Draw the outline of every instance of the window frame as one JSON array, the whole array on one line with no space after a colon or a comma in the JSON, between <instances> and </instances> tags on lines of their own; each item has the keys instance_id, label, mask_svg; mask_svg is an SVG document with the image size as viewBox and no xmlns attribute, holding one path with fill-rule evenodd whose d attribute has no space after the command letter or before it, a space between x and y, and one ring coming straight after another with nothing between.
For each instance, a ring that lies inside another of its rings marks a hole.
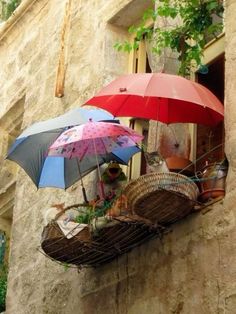
<instances>
[{"instance_id":1,"label":"window frame","mask_svg":"<svg viewBox=\"0 0 236 314\"><path fill-rule=\"evenodd\" d=\"M203 56L202 61L202 63L208 65L223 54L225 53L225 35L226 34L222 33L214 39L207 43L205 47ZM196 160L197 152L197 125L195 124L189 124L191 139L191 145L190 160L194 161ZM191 72L190 79L196 82L197 78L196 72Z\"/></svg>"}]
</instances>

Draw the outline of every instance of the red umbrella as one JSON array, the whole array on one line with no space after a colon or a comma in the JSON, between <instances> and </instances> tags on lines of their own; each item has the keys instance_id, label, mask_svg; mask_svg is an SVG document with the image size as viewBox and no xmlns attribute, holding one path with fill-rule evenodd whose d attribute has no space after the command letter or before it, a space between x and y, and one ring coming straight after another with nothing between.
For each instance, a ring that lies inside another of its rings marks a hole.
<instances>
[{"instance_id":1,"label":"red umbrella","mask_svg":"<svg viewBox=\"0 0 236 314\"><path fill-rule=\"evenodd\" d=\"M179 76L162 73L143 73L141 74L130 74L122 76L118 78L105 87L93 97L86 102L85 105L97 106L110 112L115 116L124 117L132 117L156 120L169 124L181 122L190 123L195 123L209 125L215 125L224 119L224 108L222 104L213 93L203 86L197 83Z\"/></svg>"}]
</instances>

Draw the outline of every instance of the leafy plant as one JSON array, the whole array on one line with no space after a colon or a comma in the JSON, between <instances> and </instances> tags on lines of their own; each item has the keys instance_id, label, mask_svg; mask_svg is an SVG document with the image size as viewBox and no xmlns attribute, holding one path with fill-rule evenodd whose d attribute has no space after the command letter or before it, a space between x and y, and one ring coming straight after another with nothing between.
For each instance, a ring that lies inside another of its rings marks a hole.
<instances>
[{"instance_id":1,"label":"leafy plant","mask_svg":"<svg viewBox=\"0 0 236 314\"><path fill-rule=\"evenodd\" d=\"M92 219L94 215L92 206L89 206L84 208L82 207L77 209L79 213L75 220L76 220L77 223L89 224Z\"/></svg>"},{"instance_id":2,"label":"leafy plant","mask_svg":"<svg viewBox=\"0 0 236 314\"><path fill-rule=\"evenodd\" d=\"M113 203L116 199L116 197L112 197L111 199L107 199L101 200L101 202L98 207L97 205L95 208L92 206L81 207L77 208L78 212L78 216L74 220L78 223L85 224L90 224L94 218L102 217L105 216L105 215L109 208L110 209Z\"/></svg>"},{"instance_id":3,"label":"leafy plant","mask_svg":"<svg viewBox=\"0 0 236 314\"><path fill-rule=\"evenodd\" d=\"M8 270L6 266L7 265L1 264L0 269L0 312L5 311L5 304L7 288L7 282Z\"/></svg>"},{"instance_id":4,"label":"leafy plant","mask_svg":"<svg viewBox=\"0 0 236 314\"><path fill-rule=\"evenodd\" d=\"M68 271L70 267L71 266L67 263L65 262L61 264L64 266L64 271Z\"/></svg>"},{"instance_id":5,"label":"leafy plant","mask_svg":"<svg viewBox=\"0 0 236 314\"><path fill-rule=\"evenodd\" d=\"M19 5L21 2L21 0L0 0L0 4L2 8L1 17L3 20L7 20L12 14Z\"/></svg>"},{"instance_id":6,"label":"leafy plant","mask_svg":"<svg viewBox=\"0 0 236 314\"><path fill-rule=\"evenodd\" d=\"M77 223L90 224L93 219L95 218L104 216L108 208L105 200L103 203L103 206L100 208L93 208L92 206L88 206L84 208L79 208L77 209L79 213L75 220Z\"/></svg>"},{"instance_id":7,"label":"leafy plant","mask_svg":"<svg viewBox=\"0 0 236 314\"><path fill-rule=\"evenodd\" d=\"M215 21L214 16L222 17L224 9L222 0L158 0L160 1L154 0L155 4L155 9L150 8L144 12L141 24L129 27L129 33L136 35L133 44L127 41L122 43L116 43L115 47L119 52L120 50L129 52L133 49L137 49L141 40L145 37L148 40L152 40L152 53L161 55L166 47L172 51L178 53L178 60L180 61L179 74L184 76L189 75L192 67L197 68L201 66L201 60L204 47L209 37L217 35L223 29L223 25L222 21ZM181 19L181 23L173 23L173 26L158 27L155 23L158 18L165 18L174 20L179 17ZM151 28L146 26L146 21L151 18L155 27Z\"/></svg>"}]
</instances>

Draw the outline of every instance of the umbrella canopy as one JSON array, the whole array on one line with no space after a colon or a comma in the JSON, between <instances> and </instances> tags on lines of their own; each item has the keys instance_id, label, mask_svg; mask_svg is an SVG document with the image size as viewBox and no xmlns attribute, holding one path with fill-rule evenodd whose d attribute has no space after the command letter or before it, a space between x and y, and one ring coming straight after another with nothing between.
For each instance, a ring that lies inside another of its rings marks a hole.
<instances>
[{"instance_id":1,"label":"umbrella canopy","mask_svg":"<svg viewBox=\"0 0 236 314\"><path fill-rule=\"evenodd\" d=\"M133 146L135 146L136 142L140 142L144 137L130 128L119 124L114 123L100 122L93 122L91 121L87 123L79 126L76 126L67 130L61 134L49 149L49 156L61 156L69 158L78 157L82 160L85 156L102 155L107 153L111 153L113 150Z\"/></svg>"},{"instance_id":2,"label":"umbrella canopy","mask_svg":"<svg viewBox=\"0 0 236 314\"><path fill-rule=\"evenodd\" d=\"M120 148L116 149L111 152L113 153L109 153L101 156L106 162L111 162L109 161L115 160L120 164L128 165L129 160L130 160L133 155L139 152L141 152L141 149L137 146L130 146L132 147Z\"/></svg>"},{"instance_id":3,"label":"umbrella canopy","mask_svg":"<svg viewBox=\"0 0 236 314\"><path fill-rule=\"evenodd\" d=\"M21 134L18 139L27 137L28 136L57 129L65 128L77 125L83 124L89 121L89 119L93 119L93 121L114 121L114 116L111 114L102 110L96 109L75 108L67 112L66 113L55 118L43 121L37 122L30 126L25 130Z\"/></svg>"},{"instance_id":4,"label":"umbrella canopy","mask_svg":"<svg viewBox=\"0 0 236 314\"><path fill-rule=\"evenodd\" d=\"M156 120L168 124L181 122L202 124L211 126L216 124L223 120L224 114L224 108L222 104L213 93L203 86L197 83L179 76L162 73L143 73L141 74L132 74L121 76L103 88L93 97L86 102L85 105L97 106L110 112L115 116L124 117L132 117Z\"/></svg>"},{"instance_id":5,"label":"umbrella canopy","mask_svg":"<svg viewBox=\"0 0 236 314\"><path fill-rule=\"evenodd\" d=\"M96 168L97 164L97 160L95 156L88 156L79 163L81 169L78 169L78 159L68 159L61 157L53 157L47 156L49 147L67 127L87 121L92 117L95 121L102 120L112 120L113 119L112 115L98 109L92 110L78 108L56 118L36 123L26 129L15 141L8 152L7 159L14 161L23 168L38 188L47 187L55 187L65 189L69 187L84 176ZM135 146L129 150L131 151L119 151L106 155L97 157L99 165L113 160L126 165L131 156L141 150Z\"/></svg>"},{"instance_id":6,"label":"umbrella canopy","mask_svg":"<svg viewBox=\"0 0 236 314\"><path fill-rule=\"evenodd\" d=\"M33 136L33 141L30 137L24 140L8 153L7 159L14 161L23 168L38 188L51 187L66 189L72 185L97 167L97 161L96 156L87 156L81 161L77 160L77 158L69 159L62 157L53 157L47 156L49 146L53 143L62 131L62 128L59 132L58 130L38 134ZM119 151L115 151L106 156L98 156L98 163L100 165L113 160L123 164L127 164L130 158L135 154L141 150L138 147L134 146L129 148L129 152L124 149ZM78 168L78 162L80 168Z\"/></svg>"},{"instance_id":7,"label":"umbrella canopy","mask_svg":"<svg viewBox=\"0 0 236 314\"><path fill-rule=\"evenodd\" d=\"M66 157L70 159L74 157L79 157L78 167L80 167L80 163L87 156L95 156L97 164L102 198L105 198L105 194L99 166L98 155L101 155L109 153L116 149L124 148L134 146L136 143L141 141L143 137L133 130L125 126L119 125L121 124L102 122L95 122L89 121L88 123L74 127L62 133L49 149L49 155Z\"/></svg>"}]
</instances>

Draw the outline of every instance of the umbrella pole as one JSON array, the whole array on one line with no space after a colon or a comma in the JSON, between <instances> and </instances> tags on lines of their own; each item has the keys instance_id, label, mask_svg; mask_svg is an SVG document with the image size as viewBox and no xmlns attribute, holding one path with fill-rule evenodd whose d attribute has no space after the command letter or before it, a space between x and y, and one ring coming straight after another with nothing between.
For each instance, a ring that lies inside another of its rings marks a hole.
<instances>
[{"instance_id":1,"label":"umbrella pole","mask_svg":"<svg viewBox=\"0 0 236 314\"><path fill-rule=\"evenodd\" d=\"M104 200L105 198L104 186L103 184L101 175L100 168L97 156L97 152L95 142L93 138L93 143L95 154L96 161L97 165L99 180L99 184L101 189L101 195Z\"/></svg>"},{"instance_id":2,"label":"umbrella pole","mask_svg":"<svg viewBox=\"0 0 236 314\"><path fill-rule=\"evenodd\" d=\"M80 177L82 190L84 201L85 203L89 203L87 198L86 191L84 186L82 177L81 172L80 166L78 160L78 158L76 158L77 162L78 170Z\"/></svg>"}]
</instances>

